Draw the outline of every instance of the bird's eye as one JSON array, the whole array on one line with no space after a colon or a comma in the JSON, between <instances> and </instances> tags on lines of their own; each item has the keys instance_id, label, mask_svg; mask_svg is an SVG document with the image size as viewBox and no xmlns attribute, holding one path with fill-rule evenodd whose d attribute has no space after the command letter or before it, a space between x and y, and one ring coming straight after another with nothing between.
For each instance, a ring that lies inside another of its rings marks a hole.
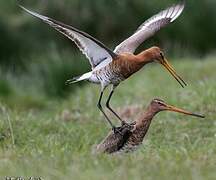
<instances>
[{"instance_id":1,"label":"bird's eye","mask_svg":"<svg viewBox=\"0 0 216 180\"><path fill-rule=\"evenodd\" d=\"M164 104L160 102L156 102L160 105L163 106Z\"/></svg>"},{"instance_id":2,"label":"bird's eye","mask_svg":"<svg viewBox=\"0 0 216 180\"><path fill-rule=\"evenodd\" d=\"M162 52L160 52L160 55L163 60L164 58L164 56Z\"/></svg>"}]
</instances>

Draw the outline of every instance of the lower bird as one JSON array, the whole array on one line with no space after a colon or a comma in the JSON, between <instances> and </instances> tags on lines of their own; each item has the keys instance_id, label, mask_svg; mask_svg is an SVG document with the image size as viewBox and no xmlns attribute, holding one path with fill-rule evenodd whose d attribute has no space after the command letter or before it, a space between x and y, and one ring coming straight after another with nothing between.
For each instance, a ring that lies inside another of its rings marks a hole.
<instances>
[{"instance_id":1,"label":"lower bird","mask_svg":"<svg viewBox=\"0 0 216 180\"><path fill-rule=\"evenodd\" d=\"M158 99L153 99L155 100L152 100L146 111L133 123L131 123L135 125L129 126L125 124L118 128L122 135L116 133L110 132L106 138L96 147L96 152L108 153L123 152L127 152L135 150L140 144L142 144L144 138L149 128L153 118L158 112L165 111L172 111L202 118L204 118L204 116L199 114L192 113L187 111L167 104L162 100Z\"/></svg>"},{"instance_id":2,"label":"lower bird","mask_svg":"<svg viewBox=\"0 0 216 180\"><path fill-rule=\"evenodd\" d=\"M110 106L110 101L116 87L124 80L125 80L138 71L144 66L149 63L154 62L158 63L164 66L180 84L183 88L186 84L182 78L177 74L173 67L169 64L162 51L159 47L152 47L136 55L134 53L138 46L144 41L155 34L159 30L175 20L182 12L184 8L184 1L180 1L180 3L174 5L162 11L146 21L139 27L135 33L116 47L114 51L111 50L98 40L94 38L88 34L73 27L67 25L48 17L39 14L35 12L29 10L22 6L20 6L23 10L36 17L40 19L64 35L75 43L82 52L88 59L91 65L92 69L91 71L80 76L67 81L68 84L73 83L80 81L86 80L95 83L100 84L101 88L100 95L97 106L102 112L114 131L117 130L109 118L106 114L101 105L102 96L105 89L108 85L112 85L112 89L106 102L106 106L122 123L122 124L126 123Z\"/></svg>"}]
</instances>

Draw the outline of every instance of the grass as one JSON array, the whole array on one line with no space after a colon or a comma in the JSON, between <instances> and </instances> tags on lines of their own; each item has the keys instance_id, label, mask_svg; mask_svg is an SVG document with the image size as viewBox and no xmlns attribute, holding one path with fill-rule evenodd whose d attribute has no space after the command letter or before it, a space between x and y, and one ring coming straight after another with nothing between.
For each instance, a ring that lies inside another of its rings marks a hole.
<instances>
[{"instance_id":1,"label":"grass","mask_svg":"<svg viewBox=\"0 0 216 180\"><path fill-rule=\"evenodd\" d=\"M40 92L36 91L25 96L19 96L13 95L13 98L5 99L3 97L0 106L0 176L3 180L5 176L22 177L40 177L47 180L64 179L140 179L154 180L159 179L175 179L179 180L186 179L202 180L211 179L215 179L216 175L215 169L216 163L216 111L215 107L216 95L215 91L216 89L215 72L216 62L214 57L210 57L202 60L178 59L172 63L188 83L188 86L184 89L179 86L166 71L158 65L149 65L130 79L122 83L116 90L112 103L115 108L122 108L135 105L140 107L144 110L147 104L155 97L159 97L171 104L195 112L200 112L206 115L206 119L199 119L189 116L168 112L162 112L155 117L153 122L142 146L135 152L130 154L112 155L101 154L97 155L92 152L93 147L102 140L109 130L109 126L105 123L104 118L99 112L96 107L100 87L90 84L75 89L67 99L51 99L45 96L40 97Z\"/></svg>"}]
</instances>

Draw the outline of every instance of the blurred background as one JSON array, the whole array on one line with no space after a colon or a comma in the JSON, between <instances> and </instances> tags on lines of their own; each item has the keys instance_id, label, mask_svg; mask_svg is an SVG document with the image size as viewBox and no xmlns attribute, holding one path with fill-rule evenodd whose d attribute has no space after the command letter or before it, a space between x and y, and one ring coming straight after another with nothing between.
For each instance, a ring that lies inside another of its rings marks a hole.
<instances>
[{"instance_id":1,"label":"blurred background","mask_svg":"<svg viewBox=\"0 0 216 180\"><path fill-rule=\"evenodd\" d=\"M73 43L51 27L23 11L18 6L17 0L0 0L0 177L15 176L21 176L24 180L34 176L43 179L92 179L96 180L107 179L147 179L162 180L173 179L214 180L216 176L215 166L216 162L216 110L215 106L216 98L216 83L215 79L216 63L216 0L186 0L186 7L181 16L172 24L163 29L137 49L137 53L144 49L154 45L160 46L176 70L189 85L184 89L161 67L157 63L152 63L118 87L112 101L113 107L124 120L135 120L140 111L141 115L151 99L158 97L175 106L207 116L204 120L173 113L162 113L156 117L142 146L138 151L130 154L111 156L93 154L92 150L107 134L110 129L103 116L96 106L99 96L99 87L84 82L66 86L65 81L70 78L91 70L88 61ZM24 7L73 26L90 34L112 49L129 36L146 20L155 14L181 0L18 0ZM112 122L118 125L117 119L110 115ZM108 89L103 100L103 105L108 95Z\"/></svg>"},{"instance_id":2,"label":"blurred background","mask_svg":"<svg viewBox=\"0 0 216 180\"><path fill-rule=\"evenodd\" d=\"M32 93L38 94L38 97L64 98L78 86L83 85L79 83L70 87L65 85L65 80L85 72L90 68L86 59L70 41L44 23L24 12L18 7L16 0L0 0L0 94L0 98L5 101L19 97L30 97ZM140 24L153 15L174 3L179 2L172 0L132 0L93 0L60 0L39 0L35 1L23 0L19 0L20 4L39 13L53 18L75 27L86 32L95 37L111 48L113 48L126 38L132 34ZM169 57L196 57L192 59L200 59L215 53L216 45L216 38L215 34L216 24L216 0L191 0L186 2L186 7L184 12L173 24L162 30L154 37L144 43L138 50L137 53L143 48L147 48L153 45L157 45L163 48Z\"/></svg>"}]
</instances>

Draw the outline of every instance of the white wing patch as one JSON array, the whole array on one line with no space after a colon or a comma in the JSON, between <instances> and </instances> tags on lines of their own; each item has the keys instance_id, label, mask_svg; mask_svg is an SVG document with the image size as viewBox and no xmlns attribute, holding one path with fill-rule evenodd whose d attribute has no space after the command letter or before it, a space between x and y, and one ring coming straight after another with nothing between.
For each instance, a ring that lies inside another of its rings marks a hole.
<instances>
[{"instance_id":1,"label":"white wing patch","mask_svg":"<svg viewBox=\"0 0 216 180\"><path fill-rule=\"evenodd\" d=\"M34 12L27 9L22 6L20 6L21 8L30 14L40 19L51 26L74 42L82 52L88 59L93 69L101 63L106 60L106 64L110 63L116 55L115 53L106 47L106 46L96 39L92 37L86 33L64 24L48 17L39 14Z\"/></svg>"},{"instance_id":2,"label":"white wing patch","mask_svg":"<svg viewBox=\"0 0 216 180\"><path fill-rule=\"evenodd\" d=\"M132 53L134 53L137 47L144 41L155 34L159 30L175 20L177 18L178 18L184 9L184 1L179 2L181 3L172 6L162 11L149 19L142 24L133 35L124 41L119 45L115 48L114 52L118 54L125 52Z\"/></svg>"}]
</instances>

